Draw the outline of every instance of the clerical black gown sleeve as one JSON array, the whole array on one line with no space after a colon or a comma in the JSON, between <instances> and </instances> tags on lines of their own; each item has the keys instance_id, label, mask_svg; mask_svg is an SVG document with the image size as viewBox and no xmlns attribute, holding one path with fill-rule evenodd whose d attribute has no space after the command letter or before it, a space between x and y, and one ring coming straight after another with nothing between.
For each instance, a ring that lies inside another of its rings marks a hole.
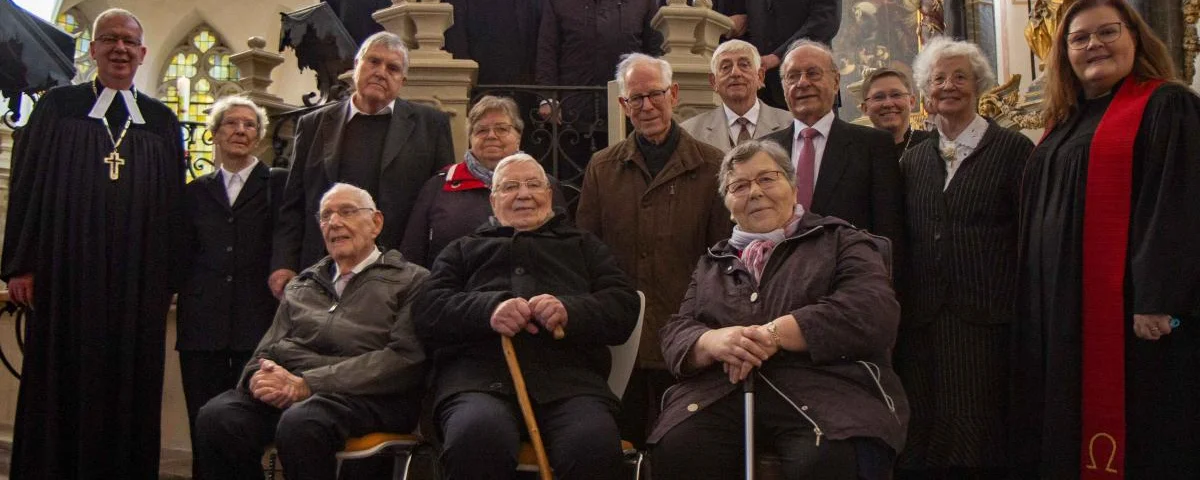
<instances>
[{"instance_id":1,"label":"clerical black gown sleeve","mask_svg":"<svg viewBox=\"0 0 1200 480\"><path fill-rule=\"evenodd\" d=\"M17 131L12 149L8 208L6 220L3 252L0 258L0 279L7 282L14 277L33 272L37 264L37 254L40 237L37 212L41 211L39 202L34 194L38 176L36 155L46 150L46 144L51 138L51 131L59 116L59 102L63 99L62 90L54 89L41 98L25 126Z\"/></svg>"},{"instance_id":2,"label":"clerical black gown sleeve","mask_svg":"<svg viewBox=\"0 0 1200 480\"><path fill-rule=\"evenodd\" d=\"M1187 315L1200 314L1200 134L1200 97L1182 85L1168 84L1159 88L1149 99L1135 142L1135 149L1130 241L1128 251L1133 313Z\"/></svg>"}]
</instances>

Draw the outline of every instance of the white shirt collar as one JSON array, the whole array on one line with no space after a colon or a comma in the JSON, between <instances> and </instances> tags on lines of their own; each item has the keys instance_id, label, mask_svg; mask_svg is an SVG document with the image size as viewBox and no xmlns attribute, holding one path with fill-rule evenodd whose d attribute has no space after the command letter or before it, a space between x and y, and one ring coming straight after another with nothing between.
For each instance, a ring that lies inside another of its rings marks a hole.
<instances>
[{"instance_id":1,"label":"white shirt collar","mask_svg":"<svg viewBox=\"0 0 1200 480\"><path fill-rule=\"evenodd\" d=\"M376 246L369 255L361 262L351 269L351 273L356 275L359 273L369 265L375 263L381 255L382 253ZM338 267L336 262L332 262L334 271L334 275L332 280L335 284L342 275Z\"/></svg>"},{"instance_id":2,"label":"white shirt collar","mask_svg":"<svg viewBox=\"0 0 1200 480\"><path fill-rule=\"evenodd\" d=\"M962 146L968 147L973 150L978 146L988 126L987 121L977 113L972 121L959 135L954 142Z\"/></svg>"},{"instance_id":3,"label":"white shirt collar","mask_svg":"<svg viewBox=\"0 0 1200 480\"><path fill-rule=\"evenodd\" d=\"M117 94L121 95L132 123L137 124L145 124L144 118L137 104L132 88L127 90L117 90L104 87L98 81L92 84L94 89L98 84L102 90L98 93L96 101L88 116L97 119L105 119L106 113Z\"/></svg>"},{"instance_id":4,"label":"white shirt collar","mask_svg":"<svg viewBox=\"0 0 1200 480\"><path fill-rule=\"evenodd\" d=\"M247 167L237 172L232 172L226 169L224 165L219 168L222 173L223 184L228 188L233 176L237 176L245 183L251 171L256 167L259 162L257 158L253 157Z\"/></svg>"},{"instance_id":5,"label":"white shirt collar","mask_svg":"<svg viewBox=\"0 0 1200 480\"><path fill-rule=\"evenodd\" d=\"M349 106L349 112L347 118L347 123L356 115L360 114L367 115L378 115L389 114L393 111L396 100L394 100L379 110L373 113L370 113L359 110L355 104L354 105L353 97L346 102Z\"/></svg>"},{"instance_id":6,"label":"white shirt collar","mask_svg":"<svg viewBox=\"0 0 1200 480\"><path fill-rule=\"evenodd\" d=\"M814 128L820 133L822 138L828 138L835 116L831 110L814 124L811 126L805 124L798 119L794 119L793 145L796 142L800 135L802 130L809 127Z\"/></svg>"},{"instance_id":7,"label":"white shirt collar","mask_svg":"<svg viewBox=\"0 0 1200 480\"><path fill-rule=\"evenodd\" d=\"M722 102L722 107L725 113L727 120L727 125L731 128L736 124L736 120L740 117L745 117L752 126L756 126L758 117L759 118L761 101L756 99L755 104L747 111L745 115L739 116L726 105Z\"/></svg>"}]
</instances>

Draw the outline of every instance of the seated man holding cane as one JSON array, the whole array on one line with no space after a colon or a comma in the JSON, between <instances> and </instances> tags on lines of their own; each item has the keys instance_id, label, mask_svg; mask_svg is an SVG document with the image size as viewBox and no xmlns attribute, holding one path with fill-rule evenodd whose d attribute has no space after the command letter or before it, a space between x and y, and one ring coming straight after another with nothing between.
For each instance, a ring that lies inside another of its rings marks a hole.
<instances>
[{"instance_id":1,"label":"seated man holding cane","mask_svg":"<svg viewBox=\"0 0 1200 480\"><path fill-rule=\"evenodd\" d=\"M637 321L639 298L607 247L597 237L569 225L563 213L552 212L550 183L542 167L529 155L517 154L503 159L495 168L490 199L495 218L475 232L448 245L434 262L426 289L416 303L417 331L433 356L434 417L444 438L442 462L450 479L503 478L506 472L514 476L523 428L512 381L500 347L499 334L512 338L555 475L559 478L613 478L619 471L621 452L619 433L614 416L619 404L606 383L611 361L607 345L621 344L629 337Z\"/></svg>"}]
</instances>

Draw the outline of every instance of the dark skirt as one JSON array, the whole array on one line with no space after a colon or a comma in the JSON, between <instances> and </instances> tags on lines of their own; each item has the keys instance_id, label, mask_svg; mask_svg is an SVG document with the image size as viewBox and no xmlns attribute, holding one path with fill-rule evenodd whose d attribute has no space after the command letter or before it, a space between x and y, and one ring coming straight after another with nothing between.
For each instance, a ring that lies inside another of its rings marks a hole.
<instances>
[{"instance_id":1,"label":"dark skirt","mask_svg":"<svg viewBox=\"0 0 1200 480\"><path fill-rule=\"evenodd\" d=\"M895 365L909 399L911 412L906 448L899 457L899 468L906 469L985 468L1003 467L1007 464L1004 420L1008 387L1009 325L969 323L943 308L933 321L915 328L902 329L897 343Z\"/></svg>"}]
</instances>

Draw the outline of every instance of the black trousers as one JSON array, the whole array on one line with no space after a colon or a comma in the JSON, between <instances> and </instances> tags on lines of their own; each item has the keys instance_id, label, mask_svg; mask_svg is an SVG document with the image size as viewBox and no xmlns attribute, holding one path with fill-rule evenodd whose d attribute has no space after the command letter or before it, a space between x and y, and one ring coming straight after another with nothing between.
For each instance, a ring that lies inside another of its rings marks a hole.
<instances>
[{"instance_id":1,"label":"black trousers","mask_svg":"<svg viewBox=\"0 0 1200 480\"><path fill-rule=\"evenodd\" d=\"M253 351L236 351L227 349L216 351L179 351L181 378L187 409L191 438L193 479L198 480L204 479L199 466L199 456L197 452L196 421L200 408L212 399L229 389L235 387L242 371L252 355Z\"/></svg>"},{"instance_id":2,"label":"black trousers","mask_svg":"<svg viewBox=\"0 0 1200 480\"><path fill-rule=\"evenodd\" d=\"M282 410L254 399L248 392L229 390L212 400L201 409L197 421L197 438L202 470L204 478L230 480L262 480L261 458L267 446L274 441L287 480L333 480L336 474L336 453L342 449L347 438L376 431L409 432L416 426L419 412L419 400L400 396L355 396L320 393Z\"/></svg>"},{"instance_id":3,"label":"black trousers","mask_svg":"<svg viewBox=\"0 0 1200 480\"><path fill-rule=\"evenodd\" d=\"M622 439L630 442L638 449L645 449L645 440L661 412L661 399L666 390L675 383L675 378L666 370L660 369L634 368L623 396L618 421Z\"/></svg>"},{"instance_id":4,"label":"black trousers","mask_svg":"<svg viewBox=\"0 0 1200 480\"><path fill-rule=\"evenodd\" d=\"M755 442L759 451L773 451L779 456L784 478L791 480L889 480L895 455L887 445L876 439L860 438L833 440L823 437L818 446L812 426L776 393L767 389L758 389L755 400ZM655 480L733 479L742 477L744 472L744 396L739 390L730 394L671 429L651 450L652 475Z\"/></svg>"},{"instance_id":5,"label":"black trousers","mask_svg":"<svg viewBox=\"0 0 1200 480\"><path fill-rule=\"evenodd\" d=\"M495 479L515 477L520 440L527 437L522 416L515 397L503 397L483 392L464 392L451 397L439 406L437 415L444 442L441 460L446 478L453 480L466 479ZM537 421L555 477L562 479L612 479L617 477L621 461L620 439L613 412L615 405L602 397L578 396L564 400L535 406Z\"/></svg>"}]
</instances>

